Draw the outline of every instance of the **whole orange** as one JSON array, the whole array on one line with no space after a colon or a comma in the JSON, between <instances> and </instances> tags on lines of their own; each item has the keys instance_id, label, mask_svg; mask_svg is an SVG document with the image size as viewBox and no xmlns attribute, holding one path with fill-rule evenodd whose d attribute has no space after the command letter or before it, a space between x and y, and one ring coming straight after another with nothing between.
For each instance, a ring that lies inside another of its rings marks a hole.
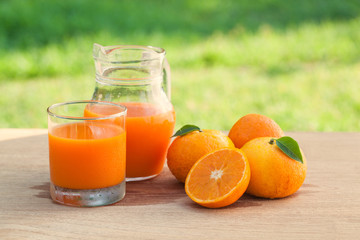
<instances>
[{"instance_id":1,"label":"whole orange","mask_svg":"<svg viewBox=\"0 0 360 240\"><path fill-rule=\"evenodd\" d=\"M278 138L284 135L282 130L276 122L270 118L266 116L259 114L247 114L239 119L233 126L230 131L228 135L229 137L237 148L241 148L245 143L255 138L262 137L273 137Z\"/></svg>"},{"instance_id":2,"label":"whole orange","mask_svg":"<svg viewBox=\"0 0 360 240\"><path fill-rule=\"evenodd\" d=\"M184 183L188 173L197 160L206 154L218 149L227 147L234 148L234 145L230 139L225 134L220 131L214 130L205 130L200 131L194 131L182 136L177 137L172 143L168 149L167 158L167 164L171 172L179 181Z\"/></svg>"},{"instance_id":3,"label":"whole orange","mask_svg":"<svg viewBox=\"0 0 360 240\"><path fill-rule=\"evenodd\" d=\"M304 181L306 176L307 164L305 157L302 151L303 163L297 161L289 157L275 144L271 144L270 141L273 137L263 137L254 139L246 143L241 149L246 156L250 164L251 176L249 185L246 192L251 195L266 198L282 198L290 195L296 192L300 188Z\"/></svg>"}]
</instances>

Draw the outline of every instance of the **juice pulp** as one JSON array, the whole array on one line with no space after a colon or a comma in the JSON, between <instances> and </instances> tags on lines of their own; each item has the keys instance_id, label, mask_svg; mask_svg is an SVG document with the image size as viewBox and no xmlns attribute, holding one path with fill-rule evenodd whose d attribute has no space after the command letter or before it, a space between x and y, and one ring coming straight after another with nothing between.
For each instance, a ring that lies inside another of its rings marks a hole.
<instances>
[{"instance_id":1,"label":"juice pulp","mask_svg":"<svg viewBox=\"0 0 360 240\"><path fill-rule=\"evenodd\" d=\"M52 183L61 187L73 189L90 189L110 187L121 183L125 178L126 157L125 150L126 134L125 130L118 126L91 121L85 122L66 124L54 127L49 133L49 148L50 170L50 175Z\"/></svg>"},{"instance_id":2,"label":"juice pulp","mask_svg":"<svg viewBox=\"0 0 360 240\"><path fill-rule=\"evenodd\" d=\"M118 103L127 107L126 128L127 135L126 142L126 177L128 178L147 177L159 174L164 166L168 147L169 147L170 139L173 133L175 122L175 113L173 108L170 110L165 112L159 107L150 103L141 103L129 102L127 103ZM85 116L99 116L98 112L95 113L85 110Z\"/></svg>"}]
</instances>

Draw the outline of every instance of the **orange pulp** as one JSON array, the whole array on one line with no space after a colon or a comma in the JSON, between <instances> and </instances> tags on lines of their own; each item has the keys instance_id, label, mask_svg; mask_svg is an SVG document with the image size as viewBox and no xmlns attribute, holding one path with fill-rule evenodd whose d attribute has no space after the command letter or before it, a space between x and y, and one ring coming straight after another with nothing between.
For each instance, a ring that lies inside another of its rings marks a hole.
<instances>
[{"instance_id":1,"label":"orange pulp","mask_svg":"<svg viewBox=\"0 0 360 240\"><path fill-rule=\"evenodd\" d=\"M108 187L116 185L122 182L125 178L126 157L125 150L126 132L119 126L91 121L85 122L66 124L54 127L48 134L49 138L50 174L51 180L55 185L66 188L75 189L91 189Z\"/></svg>"}]
</instances>

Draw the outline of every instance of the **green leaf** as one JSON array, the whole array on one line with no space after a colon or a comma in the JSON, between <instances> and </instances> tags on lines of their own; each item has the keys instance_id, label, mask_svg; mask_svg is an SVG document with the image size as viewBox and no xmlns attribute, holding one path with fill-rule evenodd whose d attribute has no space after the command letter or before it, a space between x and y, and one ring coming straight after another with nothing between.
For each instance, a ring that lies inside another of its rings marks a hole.
<instances>
[{"instance_id":1,"label":"green leaf","mask_svg":"<svg viewBox=\"0 0 360 240\"><path fill-rule=\"evenodd\" d=\"M299 145L298 144L294 139L288 136L287 136L276 139L276 144L286 155L295 160L299 162L303 163L303 160Z\"/></svg>"},{"instance_id":2,"label":"green leaf","mask_svg":"<svg viewBox=\"0 0 360 240\"><path fill-rule=\"evenodd\" d=\"M181 136L182 136L193 131L200 131L201 133L201 129L198 127L194 125L185 125L177 131L172 137Z\"/></svg>"}]
</instances>

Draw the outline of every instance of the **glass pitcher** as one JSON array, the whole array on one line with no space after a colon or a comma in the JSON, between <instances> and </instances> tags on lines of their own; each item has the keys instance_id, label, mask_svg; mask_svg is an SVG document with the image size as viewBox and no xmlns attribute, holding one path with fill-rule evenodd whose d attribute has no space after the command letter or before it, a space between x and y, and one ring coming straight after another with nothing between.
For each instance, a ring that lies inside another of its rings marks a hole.
<instances>
[{"instance_id":1,"label":"glass pitcher","mask_svg":"<svg viewBox=\"0 0 360 240\"><path fill-rule=\"evenodd\" d=\"M174 128L175 122L175 114L174 109L170 101L170 67L165 57L165 50L161 48L146 46L125 45L109 46L102 46L98 44L94 44L93 53L96 71L96 84L92 99L97 100L115 102L127 107L126 130L127 134L126 149L126 181L138 181L152 178L159 174L163 168L165 162L167 151Z\"/></svg>"}]
</instances>

